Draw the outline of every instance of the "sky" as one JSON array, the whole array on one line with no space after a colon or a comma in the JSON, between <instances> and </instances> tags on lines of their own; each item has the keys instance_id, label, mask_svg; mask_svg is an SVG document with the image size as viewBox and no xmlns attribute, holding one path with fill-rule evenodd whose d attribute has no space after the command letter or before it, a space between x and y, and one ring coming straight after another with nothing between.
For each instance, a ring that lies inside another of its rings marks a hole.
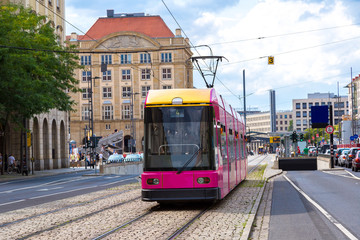
<instances>
[{"instance_id":1,"label":"sky","mask_svg":"<svg viewBox=\"0 0 360 240\"><path fill-rule=\"evenodd\" d=\"M226 57L219 64L214 87L232 107L239 110L243 109L243 72L245 69L245 88L246 106L247 110L270 111L269 90L275 90L276 98L276 111L287 111L292 110L292 99L300 99L307 98L309 92L332 93L347 97L349 89L345 87L351 82L351 77L360 76L360 0L326 0L322 1L312 0L297 1L291 0L209 0L205 1L179 0L66 0L65 18L68 23L65 28L68 36L72 31L83 35L95 22L100 17L106 17L107 9L113 9L115 13L136 13L141 12L152 15L160 15L174 34L176 28L182 28L182 36L187 36L192 43L194 56L205 56L210 55ZM198 71L194 69L194 88L206 88L204 81ZM274 56L274 65L268 65L268 56ZM213 65L209 61L201 67L206 68Z\"/></svg>"}]
</instances>

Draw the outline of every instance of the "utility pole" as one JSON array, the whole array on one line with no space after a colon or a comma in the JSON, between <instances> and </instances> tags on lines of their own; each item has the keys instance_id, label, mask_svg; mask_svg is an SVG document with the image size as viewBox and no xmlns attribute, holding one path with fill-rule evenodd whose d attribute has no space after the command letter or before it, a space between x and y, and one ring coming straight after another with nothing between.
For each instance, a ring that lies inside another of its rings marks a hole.
<instances>
[{"instance_id":1,"label":"utility pole","mask_svg":"<svg viewBox=\"0 0 360 240\"><path fill-rule=\"evenodd\" d=\"M243 71L243 88L244 104L244 118L245 132L246 130L246 95L245 80L245 68Z\"/></svg>"},{"instance_id":2,"label":"utility pole","mask_svg":"<svg viewBox=\"0 0 360 240\"><path fill-rule=\"evenodd\" d=\"M331 133L330 136L330 154L331 168L334 168L334 153L333 149L334 151L333 142L333 133ZM333 126L333 112L332 105L331 103L329 107L330 115L330 125Z\"/></svg>"}]
</instances>

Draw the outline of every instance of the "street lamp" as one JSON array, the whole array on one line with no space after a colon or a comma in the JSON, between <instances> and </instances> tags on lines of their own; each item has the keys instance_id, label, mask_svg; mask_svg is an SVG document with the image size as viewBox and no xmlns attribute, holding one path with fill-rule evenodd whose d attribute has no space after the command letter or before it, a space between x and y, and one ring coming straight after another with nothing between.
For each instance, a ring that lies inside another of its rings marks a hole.
<instances>
[{"instance_id":1,"label":"street lamp","mask_svg":"<svg viewBox=\"0 0 360 240\"><path fill-rule=\"evenodd\" d=\"M92 163L93 163L94 152L95 147L94 134L94 129L93 110L93 86L92 82L94 79L94 87L95 85L95 81L96 79L100 79L101 78L97 76L95 77L90 77L90 81L88 81L89 93L90 97L88 98L89 102L89 125L90 141L90 157L89 162ZM96 171L96 164L94 163L95 173ZM86 167L86 161L85 163L85 169Z\"/></svg>"}]
</instances>

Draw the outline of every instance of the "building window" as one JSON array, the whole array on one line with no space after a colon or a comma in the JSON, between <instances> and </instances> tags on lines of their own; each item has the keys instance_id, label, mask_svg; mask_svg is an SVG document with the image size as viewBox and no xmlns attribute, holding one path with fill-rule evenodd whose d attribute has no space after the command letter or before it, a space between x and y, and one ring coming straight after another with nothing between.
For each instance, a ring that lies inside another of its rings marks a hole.
<instances>
[{"instance_id":1,"label":"building window","mask_svg":"<svg viewBox=\"0 0 360 240\"><path fill-rule=\"evenodd\" d=\"M280 115L280 119L284 118L282 117L284 116Z\"/></svg>"},{"instance_id":2,"label":"building window","mask_svg":"<svg viewBox=\"0 0 360 240\"><path fill-rule=\"evenodd\" d=\"M285 131L289 130L288 129L288 127L285 127Z\"/></svg>"},{"instance_id":3,"label":"building window","mask_svg":"<svg viewBox=\"0 0 360 240\"><path fill-rule=\"evenodd\" d=\"M162 70L162 79L165 80L171 80L172 78L171 68L165 68L163 69Z\"/></svg>"},{"instance_id":4,"label":"building window","mask_svg":"<svg viewBox=\"0 0 360 240\"><path fill-rule=\"evenodd\" d=\"M319 102L315 102L315 106L319 106Z\"/></svg>"},{"instance_id":5,"label":"building window","mask_svg":"<svg viewBox=\"0 0 360 240\"><path fill-rule=\"evenodd\" d=\"M280 131L283 131L283 127L280 127Z\"/></svg>"},{"instance_id":6,"label":"building window","mask_svg":"<svg viewBox=\"0 0 360 240\"><path fill-rule=\"evenodd\" d=\"M296 109L300 109L300 103L296 103Z\"/></svg>"},{"instance_id":7,"label":"building window","mask_svg":"<svg viewBox=\"0 0 360 240\"><path fill-rule=\"evenodd\" d=\"M172 53L166 52L168 53L161 53L161 62L172 62Z\"/></svg>"},{"instance_id":8,"label":"building window","mask_svg":"<svg viewBox=\"0 0 360 240\"><path fill-rule=\"evenodd\" d=\"M321 102L321 106L325 106L327 104L325 102Z\"/></svg>"},{"instance_id":9,"label":"building window","mask_svg":"<svg viewBox=\"0 0 360 240\"><path fill-rule=\"evenodd\" d=\"M149 90L150 90L150 86L142 86L142 90L141 93L142 97L146 97Z\"/></svg>"},{"instance_id":10,"label":"building window","mask_svg":"<svg viewBox=\"0 0 360 240\"><path fill-rule=\"evenodd\" d=\"M121 64L131 64L131 54L121 54L120 58L121 60Z\"/></svg>"},{"instance_id":11,"label":"building window","mask_svg":"<svg viewBox=\"0 0 360 240\"><path fill-rule=\"evenodd\" d=\"M82 115L82 119L83 121L85 120L89 120L89 114L90 110L89 112L90 106L88 105L83 105L81 109L82 109L82 113L81 117Z\"/></svg>"},{"instance_id":12,"label":"building window","mask_svg":"<svg viewBox=\"0 0 360 240\"><path fill-rule=\"evenodd\" d=\"M163 85L162 88L165 89L172 89L172 86L170 85Z\"/></svg>"},{"instance_id":13,"label":"building window","mask_svg":"<svg viewBox=\"0 0 360 240\"><path fill-rule=\"evenodd\" d=\"M82 88L82 99L89 99L91 95L90 88Z\"/></svg>"},{"instance_id":14,"label":"building window","mask_svg":"<svg viewBox=\"0 0 360 240\"><path fill-rule=\"evenodd\" d=\"M130 119L130 105L129 105L125 104L127 105L122 105L122 117L123 121L125 119Z\"/></svg>"},{"instance_id":15,"label":"building window","mask_svg":"<svg viewBox=\"0 0 360 240\"><path fill-rule=\"evenodd\" d=\"M123 69L122 72L122 80L131 80L131 69Z\"/></svg>"},{"instance_id":16,"label":"building window","mask_svg":"<svg viewBox=\"0 0 360 240\"><path fill-rule=\"evenodd\" d=\"M301 120L296 120L296 126L301 126Z\"/></svg>"},{"instance_id":17,"label":"building window","mask_svg":"<svg viewBox=\"0 0 360 240\"><path fill-rule=\"evenodd\" d=\"M283 123L283 121L280 121L280 125L284 124Z\"/></svg>"},{"instance_id":18,"label":"building window","mask_svg":"<svg viewBox=\"0 0 360 240\"><path fill-rule=\"evenodd\" d=\"M82 81L85 82L91 81L91 71L83 71L82 74Z\"/></svg>"},{"instance_id":19,"label":"building window","mask_svg":"<svg viewBox=\"0 0 360 240\"><path fill-rule=\"evenodd\" d=\"M150 76L151 70L152 69L141 69L141 80L150 80L151 78L151 74Z\"/></svg>"},{"instance_id":20,"label":"building window","mask_svg":"<svg viewBox=\"0 0 360 240\"><path fill-rule=\"evenodd\" d=\"M106 130L110 130L111 129L111 125L110 124L106 124Z\"/></svg>"},{"instance_id":21,"label":"building window","mask_svg":"<svg viewBox=\"0 0 360 240\"><path fill-rule=\"evenodd\" d=\"M302 103L302 109L306 109L307 107L307 103Z\"/></svg>"},{"instance_id":22,"label":"building window","mask_svg":"<svg viewBox=\"0 0 360 240\"><path fill-rule=\"evenodd\" d=\"M101 64L112 64L112 55L101 55Z\"/></svg>"},{"instance_id":23,"label":"building window","mask_svg":"<svg viewBox=\"0 0 360 240\"><path fill-rule=\"evenodd\" d=\"M284 118L287 119L287 115L284 115Z\"/></svg>"},{"instance_id":24,"label":"building window","mask_svg":"<svg viewBox=\"0 0 360 240\"><path fill-rule=\"evenodd\" d=\"M309 108L310 110L313 105L313 103L311 101L309 104Z\"/></svg>"},{"instance_id":25,"label":"building window","mask_svg":"<svg viewBox=\"0 0 360 240\"><path fill-rule=\"evenodd\" d=\"M334 104L334 108L344 108L345 105L344 102L335 102Z\"/></svg>"},{"instance_id":26,"label":"building window","mask_svg":"<svg viewBox=\"0 0 360 240\"><path fill-rule=\"evenodd\" d=\"M105 105L103 106L102 107L102 120L112 120L113 118L113 106L111 105Z\"/></svg>"},{"instance_id":27,"label":"building window","mask_svg":"<svg viewBox=\"0 0 360 240\"><path fill-rule=\"evenodd\" d=\"M140 56L140 63L151 63L151 58L149 53L141 53Z\"/></svg>"},{"instance_id":28,"label":"building window","mask_svg":"<svg viewBox=\"0 0 360 240\"><path fill-rule=\"evenodd\" d=\"M111 70L107 70L109 71L104 71L103 74L103 79L101 80L106 81L111 81L112 80L111 77L112 79L111 74Z\"/></svg>"},{"instance_id":29,"label":"building window","mask_svg":"<svg viewBox=\"0 0 360 240\"><path fill-rule=\"evenodd\" d=\"M284 124L287 125L288 123L286 120Z\"/></svg>"},{"instance_id":30,"label":"building window","mask_svg":"<svg viewBox=\"0 0 360 240\"><path fill-rule=\"evenodd\" d=\"M307 119L303 119L303 126L307 126Z\"/></svg>"},{"instance_id":31,"label":"building window","mask_svg":"<svg viewBox=\"0 0 360 240\"><path fill-rule=\"evenodd\" d=\"M131 92L131 87L122 87L122 97L125 98L130 98Z\"/></svg>"},{"instance_id":32,"label":"building window","mask_svg":"<svg viewBox=\"0 0 360 240\"><path fill-rule=\"evenodd\" d=\"M292 119L292 115L289 115L289 118Z\"/></svg>"},{"instance_id":33,"label":"building window","mask_svg":"<svg viewBox=\"0 0 360 240\"><path fill-rule=\"evenodd\" d=\"M303 117L307 117L307 111L303 111Z\"/></svg>"},{"instance_id":34,"label":"building window","mask_svg":"<svg viewBox=\"0 0 360 240\"><path fill-rule=\"evenodd\" d=\"M300 111L296 111L296 115L297 119L299 117L301 117L301 115Z\"/></svg>"},{"instance_id":35,"label":"building window","mask_svg":"<svg viewBox=\"0 0 360 240\"><path fill-rule=\"evenodd\" d=\"M112 98L112 88L110 87L103 87L103 98Z\"/></svg>"},{"instance_id":36,"label":"building window","mask_svg":"<svg viewBox=\"0 0 360 240\"><path fill-rule=\"evenodd\" d=\"M60 10L60 0L56 0L57 2L57 9Z\"/></svg>"},{"instance_id":37,"label":"building window","mask_svg":"<svg viewBox=\"0 0 360 240\"><path fill-rule=\"evenodd\" d=\"M87 55L89 56L81 56L81 65L91 65L91 55Z\"/></svg>"}]
</instances>

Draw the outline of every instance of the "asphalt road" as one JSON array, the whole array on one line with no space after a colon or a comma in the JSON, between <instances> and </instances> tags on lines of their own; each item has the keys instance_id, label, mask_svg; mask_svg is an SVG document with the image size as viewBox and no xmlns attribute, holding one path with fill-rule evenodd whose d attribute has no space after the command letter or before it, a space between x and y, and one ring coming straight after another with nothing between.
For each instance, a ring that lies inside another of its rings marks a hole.
<instances>
[{"instance_id":1,"label":"asphalt road","mask_svg":"<svg viewBox=\"0 0 360 240\"><path fill-rule=\"evenodd\" d=\"M269 239L279 240L284 239L360 239L360 206L359 202L360 196L360 179L348 173L344 171L289 171L284 175L277 177L274 181L270 222ZM295 187L290 183L291 181ZM300 190L299 192L296 187Z\"/></svg>"},{"instance_id":2,"label":"asphalt road","mask_svg":"<svg viewBox=\"0 0 360 240\"><path fill-rule=\"evenodd\" d=\"M116 175L90 176L86 172L77 173L63 174L59 175L42 177L23 180L15 180L0 183L0 213L45 203L78 195L101 190L120 185L127 184L138 181L135 175L121 176Z\"/></svg>"}]
</instances>

